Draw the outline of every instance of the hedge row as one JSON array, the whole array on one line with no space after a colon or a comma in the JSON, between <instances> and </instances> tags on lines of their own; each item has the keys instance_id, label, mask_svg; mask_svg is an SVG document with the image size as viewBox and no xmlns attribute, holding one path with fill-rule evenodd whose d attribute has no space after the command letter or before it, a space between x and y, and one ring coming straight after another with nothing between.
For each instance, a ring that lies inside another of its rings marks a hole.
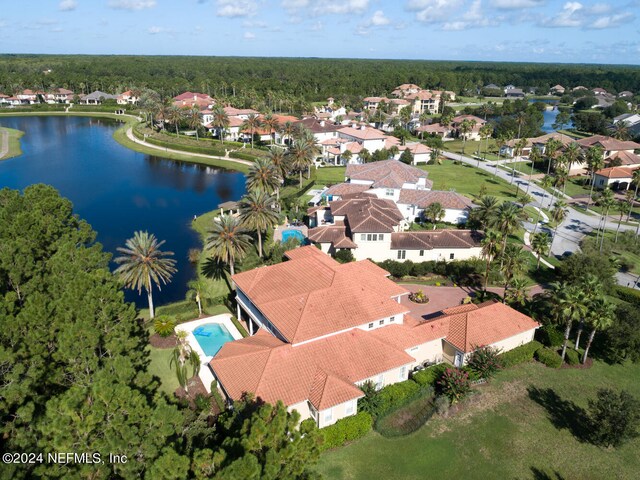
<instances>
[{"instance_id":1,"label":"hedge row","mask_svg":"<svg viewBox=\"0 0 640 480\"><path fill-rule=\"evenodd\" d=\"M534 358L535 352L544 347L541 343L536 341L532 341L524 345L515 348L507 352L503 353L499 356L500 361L503 368L507 368L530 361Z\"/></svg>"},{"instance_id":2,"label":"hedge row","mask_svg":"<svg viewBox=\"0 0 640 480\"><path fill-rule=\"evenodd\" d=\"M421 386L415 382L410 380L405 381L389 385L383 388L378 392L380 401L380 405L377 413L381 416L393 410L402 406L415 398L421 394L422 390Z\"/></svg>"},{"instance_id":3,"label":"hedge row","mask_svg":"<svg viewBox=\"0 0 640 480\"><path fill-rule=\"evenodd\" d=\"M484 264L482 260L474 259L470 260L459 260L454 262L438 261L415 262L408 260L403 262L399 262L394 260L387 260L377 263L380 267L388 271L393 277L400 278L408 276L420 277L428 274L435 274L461 280L468 279L474 275L483 275L484 269Z\"/></svg>"},{"instance_id":4,"label":"hedge row","mask_svg":"<svg viewBox=\"0 0 640 480\"><path fill-rule=\"evenodd\" d=\"M557 347L562 345L564 341L564 334L557 329L554 325L546 325L536 331L536 337L544 346L551 347Z\"/></svg>"},{"instance_id":5,"label":"hedge row","mask_svg":"<svg viewBox=\"0 0 640 480\"><path fill-rule=\"evenodd\" d=\"M617 285L614 288L614 294L620 299L626 302L636 305L640 306L640 291L635 289L630 288Z\"/></svg>"},{"instance_id":6,"label":"hedge row","mask_svg":"<svg viewBox=\"0 0 640 480\"><path fill-rule=\"evenodd\" d=\"M445 364L439 364L434 366L418 371L412 374L411 379L419 385L422 386L435 386L436 382L440 377L447 367Z\"/></svg>"},{"instance_id":7,"label":"hedge row","mask_svg":"<svg viewBox=\"0 0 640 480\"><path fill-rule=\"evenodd\" d=\"M538 349L535 353L535 357L538 361L551 368L559 368L562 364L562 357L553 349L544 347Z\"/></svg>"},{"instance_id":8,"label":"hedge row","mask_svg":"<svg viewBox=\"0 0 640 480\"><path fill-rule=\"evenodd\" d=\"M325 440L320 447L321 451L342 446L346 443L362 437L371 430L373 423L371 415L366 412L360 412L355 415L338 420L335 424L319 430Z\"/></svg>"},{"instance_id":9,"label":"hedge row","mask_svg":"<svg viewBox=\"0 0 640 480\"><path fill-rule=\"evenodd\" d=\"M565 359L568 365L576 365L580 364L580 355L576 350L569 348L566 351L565 355Z\"/></svg>"}]
</instances>

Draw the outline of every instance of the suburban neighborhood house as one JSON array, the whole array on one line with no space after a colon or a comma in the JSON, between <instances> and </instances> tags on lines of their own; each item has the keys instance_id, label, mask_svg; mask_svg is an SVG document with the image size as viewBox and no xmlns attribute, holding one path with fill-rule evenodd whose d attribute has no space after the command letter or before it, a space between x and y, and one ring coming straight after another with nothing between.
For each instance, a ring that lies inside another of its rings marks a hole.
<instances>
[{"instance_id":1,"label":"suburban neighborhood house","mask_svg":"<svg viewBox=\"0 0 640 480\"><path fill-rule=\"evenodd\" d=\"M469 352L482 345L496 346L506 351L530 341L539 323L501 303L489 303L446 311L436 318L427 321L411 316L409 308L400 302L409 292L387 278L388 273L368 260L340 264L311 245L287 252L288 262L239 273L232 277L237 287L237 317L248 324L251 336L225 344L209 363L220 389L229 401L238 400L247 392L267 402L283 401L290 410L298 410L302 420L312 417L321 428L358 412L358 399L365 396L358 386L370 381L378 388L408 379L410 371L416 366L446 361L462 366Z\"/></svg>"}]
</instances>

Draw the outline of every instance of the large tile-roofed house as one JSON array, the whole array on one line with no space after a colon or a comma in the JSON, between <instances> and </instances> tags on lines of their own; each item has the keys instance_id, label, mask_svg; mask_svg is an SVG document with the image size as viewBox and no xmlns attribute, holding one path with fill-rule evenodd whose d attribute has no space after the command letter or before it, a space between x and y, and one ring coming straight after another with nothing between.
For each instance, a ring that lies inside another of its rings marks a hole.
<instances>
[{"instance_id":1,"label":"large tile-roofed house","mask_svg":"<svg viewBox=\"0 0 640 480\"><path fill-rule=\"evenodd\" d=\"M624 151L631 153L640 148L640 144L636 142L619 140L608 136L599 135L595 135L590 137L584 138L576 141L580 146L587 148L597 144L602 147L604 151L604 158L607 158L619 152Z\"/></svg>"},{"instance_id":2,"label":"large tile-roofed house","mask_svg":"<svg viewBox=\"0 0 640 480\"><path fill-rule=\"evenodd\" d=\"M483 125L487 123L485 119L472 115L460 115L452 118L452 123L454 134L459 137L466 136L467 140L481 140L480 131ZM470 131L465 134L462 133L461 129L461 125L465 120L471 123L472 127Z\"/></svg>"},{"instance_id":3,"label":"large tile-roofed house","mask_svg":"<svg viewBox=\"0 0 640 480\"><path fill-rule=\"evenodd\" d=\"M360 165L348 165L345 174L346 178L352 183L368 184L373 188L380 188L399 189L403 188L416 189L430 189L433 183L427 179L428 175L426 171L405 164L396 160L386 160Z\"/></svg>"},{"instance_id":4,"label":"large tile-roofed house","mask_svg":"<svg viewBox=\"0 0 640 480\"><path fill-rule=\"evenodd\" d=\"M407 220L413 221L415 218L423 216L424 210L430 205L434 203L438 203L445 209L445 214L441 221L454 224L466 223L470 211L474 206L473 202L465 196L452 191L423 190L401 189L397 204Z\"/></svg>"},{"instance_id":5,"label":"large tile-roofed house","mask_svg":"<svg viewBox=\"0 0 640 480\"><path fill-rule=\"evenodd\" d=\"M91 93L82 97L80 103L89 104L101 104L105 100L117 100L118 96L110 94L100 91L95 91Z\"/></svg>"},{"instance_id":6,"label":"large tile-roofed house","mask_svg":"<svg viewBox=\"0 0 640 480\"><path fill-rule=\"evenodd\" d=\"M461 367L476 348L484 346L490 346L505 351L510 350L533 340L535 330L541 326L531 318L499 302L486 302L479 305L470 304L458 306L443 310L441 319L449 322L449 328L444 344L443 354L445 359L457 366Z\"/></svg>"},{"instance_id":7,"label":"large tile-roofed house","mask_svg":"<svg viewBox=\"0 0 640 480\"><path fill-rule=\"evenodd\" d=\"M532 149L535 148L542 154L544 154L547 142L552 139L559 141L564 148L571 143L575 142L575 140L567 135L561 134L557 132L552 132L541 136L528 138L527 137L526 143L521 152L520 156L526 156L530 155ZM511 139L504 144L500 149L500 155L507 155L513 158L515 151L515 146L519 141L515 139Z\"/></svg>"},{"instance_id":8,"label":"large tile-roofed house","mask_svg":"<svg viewBox=\"0 0 640 480\"><path fill-rule=\"evenodd\" d=\"M378 198L365 192L348 196L341 200L329 202L328 206L313 207L308 210L310 229L308 233L309 240L319 245L322 251L333 255L341 249L350 249L356 259L371 259L375 261L381 261L394 259L422 261L431 260L455 260L479 257L481 253L480 241L482 237L481 233L464 230L435 230L416 232L403 232L407 223L403 215L393 201Z\"/></svg>"},{"instance_id":9,"label":"large tile-roofed house","mask_svg":"<svg viewBox=\"0 0 640 480\"><path fill-rule=\"evenodd\" d=\"M338 131L344 127L341 125L337 125L329 121L316 118L317 117L306 117L301 120L297 120L292 124L295 126L301 126L311 131L318 143L331 139L338 139Z\"/></svg>"},{"instance_id":10,"label":"large tile-roofed house","mask_svg":"<svg viewBox=\"0 0 640 480\"><path fill-rule=\"evenodd\" d=\"M439 363L448 357L445 348L455 356L457 345L466 354L468 341L491 342L507 350L520 344L533 327L538 324L503 304L474 306L479 314L472 312L468 306L462 311L446 311L439 317L426 321L412 317L398 301L409 291L387 279L388 273L368 261L340 264L311 246L287 251L288 262L233 275L237 285L238 318L249 323L252 336L224 344L209 364L219 388L229 400L239 400L246 392L272 404L281 399L290 410L298 410L302 419L313 418L320 427L331 425L341 418L357 413L357 401L364 396L359 386L370 380L378 388L406 380L411 369L426 362ZM291 342L274 329L276 325L287 331L305 332L304 340ZM275 310L268 305L280 305ZM451 334L451 343L445 343ZM482 321L488 326L482 329Z\"/></svg>"},{"instance_id":11,"label":"large tile-roofed house","mask_svg":"<svg viewBox=\"0 0 640 480\"><path fill-rule=\"evenodd\" d=\"M611 188L615 190L628 190L632 183L634 171L640 167L635 167L609 167L601 169L595 172L594 183L595 187L603 189L607 188Z\"/></svg>"}]
</instances>

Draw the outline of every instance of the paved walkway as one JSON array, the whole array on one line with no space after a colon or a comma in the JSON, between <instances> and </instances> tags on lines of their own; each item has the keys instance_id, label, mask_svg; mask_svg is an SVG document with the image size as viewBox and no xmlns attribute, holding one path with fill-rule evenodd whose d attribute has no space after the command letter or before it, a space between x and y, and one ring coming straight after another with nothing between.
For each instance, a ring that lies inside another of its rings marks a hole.
<instances>
[{"instance_id":1,"label":"paved walkway","mask_svg":"<svg viewBox=\"0 0 640 480\"><path fill-rule=\"evenodd\" d=\"M127 129L126 135L131 141L149 148L155 149L163 152L167 152L202 158L226 161L246 165L251 165L254 163L246 160L231 158L227 156L224 157L198 153L186 152L181 150L171 149L155 145L138 139L133 134L131 127Z\"/></svg>"},{"instance_id":2,"label":"paved walkway","mask_svg":"<svg viewBox=\"0 0 640 480\"><path fill-rule=\"evenodd\" d=\"M9 147L8 131L4 129L0 130L0 159L4 158L8 153Z\"/></svg>"}]
</instances>

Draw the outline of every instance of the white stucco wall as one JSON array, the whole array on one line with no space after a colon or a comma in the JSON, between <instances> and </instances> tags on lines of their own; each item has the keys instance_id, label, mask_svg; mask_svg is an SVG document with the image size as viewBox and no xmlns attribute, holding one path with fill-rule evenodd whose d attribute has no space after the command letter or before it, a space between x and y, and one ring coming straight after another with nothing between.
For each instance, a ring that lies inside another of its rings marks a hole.
<instances>
[{"instance_id":1,"label":"white stucco wall","mask_svg":"<svg viewBox=\"0 0 640 480\"><path fill-rule=\"evenodd\" d=\"M391 233L374 234L378 236L383 235L383 241L361 241L361 235L371 235L366 233L353 233L353 240L359 248L352 250L356 260L363 260L369 258L375 261L383 261L389 258L389 255L391 251Z\"/></svg>"},{"instance_id":2,"label":"white stucco wall","mask_svg":"<svg viewBox=\"0 0 640 480\"><path fill-rule=\"evenodd\" d=\"M412 368L427 361L437 363L441 363L443 360L443 343L441 339L439 339L422 344L406 350L408 354L415 358L415 362L412 366Z\"/></svg>"},{"instance_id":3,"label":"white stucco wall","mask_svg":"<svg viewBox=\"0 0 640 480\"><path fill-rule=\"evenodd\" d=\"M415 262L432 261L442 260L446 261L467 260L475 257L478 258L481 256L481 247L475 247L467 249L443 249L423 250L423 256L420 255L420 250L405 250L406 253L404 258L398 258L398 250L390 250L390 255L388 259L401 261L406 260L410 260ZM454 254L454 258L450 259L450 254Z\"/></svg>"}]
</instances>

